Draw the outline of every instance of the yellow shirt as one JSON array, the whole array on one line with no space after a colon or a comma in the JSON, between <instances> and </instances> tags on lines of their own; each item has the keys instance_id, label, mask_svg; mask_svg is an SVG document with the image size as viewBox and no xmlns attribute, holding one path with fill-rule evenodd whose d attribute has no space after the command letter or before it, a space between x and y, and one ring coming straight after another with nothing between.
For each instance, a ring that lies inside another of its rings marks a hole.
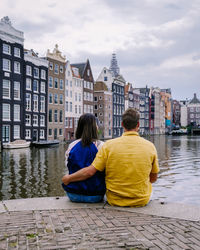
<instances>
[{"instance_id":1,"label":"yellow shirt","mask_svg":"<svg viewBox=\"0 0 200 250\"><path fill-rule=\"evenodd\" d=\"M123 206L142 206L146 205L149 201L151 195L152 189L152 185L149 179L150 173L158 173L159 171L157 152L155 146L149 141L139 136L137 132L129 131L124 133L121 137L107 141L98 152L95 159L92 164L97 170L102 171L105 169L106 181L106 192L107 200L110 205Z\"/></svg>"}]
</instances>

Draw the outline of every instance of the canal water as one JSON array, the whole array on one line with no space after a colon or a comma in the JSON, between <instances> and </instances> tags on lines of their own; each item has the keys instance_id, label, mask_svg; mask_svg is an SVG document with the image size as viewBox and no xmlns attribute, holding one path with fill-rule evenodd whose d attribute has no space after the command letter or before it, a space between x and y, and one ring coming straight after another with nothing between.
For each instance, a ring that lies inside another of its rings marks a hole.
<instances>
[{"instance_id":1,"label":"canal water","mask_svg":"<svg viewBox=\"0 0 200 250\"><path fill-rule=\"evenodd\" d=\"M61 145L56 147L46 148L32 148L9 150L3 150L0 154L0 200L39 197L46 197L61 196L65 195L61 185L61 178L66 171L64 164L64 155L67 145ZM153 184L153 199L157 199L166 202L175 202L200 205L200 197L199 193L200 187L200 136L171 136L160 135L147 138L154 143L157 149L158 153L160 168L159 178L157 182Z\"/></svg>"}]
</instances>

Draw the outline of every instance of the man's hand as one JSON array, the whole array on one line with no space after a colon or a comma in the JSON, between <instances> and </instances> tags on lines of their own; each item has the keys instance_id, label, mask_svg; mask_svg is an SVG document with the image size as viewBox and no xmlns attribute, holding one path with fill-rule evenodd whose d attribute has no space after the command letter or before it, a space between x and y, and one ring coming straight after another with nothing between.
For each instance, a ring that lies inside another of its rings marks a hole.
<instances>
[{"instance_id":1,"label":"man's hand","mask_svg":"<svg viewBox=\"0 0 200 250\"><path fill-rule=\"evenodd\" d=\"M70 179L68 174L62 177L62 182L66 185L68 185L70 183Z\"/></svg>"},{"instance_id":2,"label":"man's hand","mask_svg":"<svg viewBox=\"0 0 200 250\"><path fill-rule=\"evenodd\" d=\"M150 173L150 182L152 183L156 182L158 174L156 173Z\"/></svg>"},{"instance_id":3,"label":"man's hand","mask_svg":"<svg viewBox=\"0 0 200 250\"><path fill-rule=\"evenodd\" d=\"M97 171L94 167L95 166L90 165L89 167L86 167L72 174L63 176L62 180L65 185L67 185L72 182L82 181L87 179L93 176Z\"/></svg>"}]
</instances>

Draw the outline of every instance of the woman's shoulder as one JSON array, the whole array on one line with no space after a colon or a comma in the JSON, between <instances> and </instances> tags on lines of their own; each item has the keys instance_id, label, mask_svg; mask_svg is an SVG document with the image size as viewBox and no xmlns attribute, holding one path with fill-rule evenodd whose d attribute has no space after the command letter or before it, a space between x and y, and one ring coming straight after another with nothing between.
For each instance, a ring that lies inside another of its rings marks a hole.
<instances>
[{"instance_id":1,"label":"woman's shoulder","mask_svg":"<svg viewBox=\"0 0 200 250\"><path fill-rule=\"evenodd\" d=\"M104 142L100 140L95 140L97 141L93 142L97 148L98 150L103 146Z\"/></svg>"}]
</instances>

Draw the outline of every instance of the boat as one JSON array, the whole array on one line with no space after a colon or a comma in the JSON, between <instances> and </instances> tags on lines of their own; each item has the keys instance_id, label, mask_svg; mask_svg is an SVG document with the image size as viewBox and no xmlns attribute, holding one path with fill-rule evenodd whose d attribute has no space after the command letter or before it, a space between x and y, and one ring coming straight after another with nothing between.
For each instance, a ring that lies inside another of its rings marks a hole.
<instances>
[{"instance_id":1,"label":"boat","mask_svg":"<svg viewBox=\"0 0 200 250\"><path fill-rule=\"evenodd\" d=\"M187 129L180 129L178 130L172 130L170 134L173 135L186 135L188 133Z\"/></svg>"},{"instance_id":2,"label":"boat","mask_svg":"<svg viewBox=\"0 0 200 250\"><path fill-rule=\"evenodd\" d=\"M3 145L2 145L4 149L13 149L26 148L30 146L30 142L29 142L25 140L15 140L15 141L7 143L3 143Z\"/></svg>"},{"instance_id":3,"label":"boat","mask_svg":"<svg viewBox=\"0 0 200 250\"><path fill-rule=\"evenodd\" d=\"M32 142L31 146L32 145L38 147L46 147L51 146L58 145L60 141L58 140L48 140L46 141L36 141Z\"/></svg>"}]
</instances>

